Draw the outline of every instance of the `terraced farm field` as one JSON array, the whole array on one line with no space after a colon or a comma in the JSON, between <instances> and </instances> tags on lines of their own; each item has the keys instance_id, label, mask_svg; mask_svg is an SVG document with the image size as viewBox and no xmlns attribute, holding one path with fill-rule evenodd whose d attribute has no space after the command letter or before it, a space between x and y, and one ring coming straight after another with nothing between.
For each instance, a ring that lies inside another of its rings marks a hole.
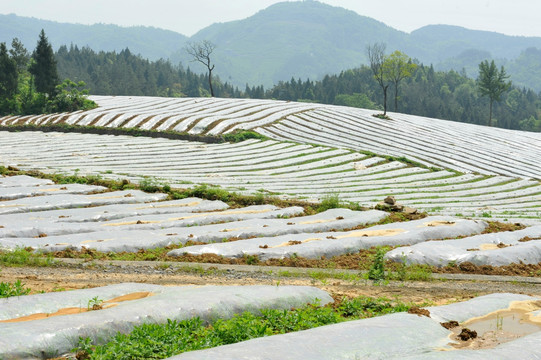
<instances>
[{"instance_id":1,"label":"terraced farm field","mask_svg":"<svg viewBox=\"0 0 541 360\"><path fill-rule=\"evenodd\" d=\"M133 179L149 176L174 186L187 187L204 183L243 193L265 192L284 197L317 200L336 193L341 199L371 206L388 195L394 195L399 202L434 214L492 218L537 222L541 213L541 135L391 113L392 120L383 120L372 117L373 111L334 106L263 100L199 98L178 99L123 97L93 97L101 106L91 111L66 114L0 118L0 126L29 124L46 125L65 123L75 125L186 131L191 134L219 135L241 129L252 129L275 140L250 140L235 144L224 143L218 144L173 140L73 134L0 133L2 147L10 150L1 154L0 162L24 168L67 173L79 168L79 174L99 174L105 177L125 177ZM420 166L412 166L406 162L387 160L390 154L396 159L412 159Z\"/></svg>"},{"instance_id":2,"label":"terraced farm field","mask_svg":"<svg viewBox=\"0 0 541 360\"><path fill-rule=\"evenodd\" d=\"M107 179L125 179L143 184L166 184L175 189L192 188L204 184L247 195L259 194L312 202L334 198L372 208L391 194L400 204L427 212L429 216L406 222L388 223L387 211L335 209L307 215L302 206L253 205L233 208L221 201L192 197L174 200L161 193L147 193L137 190L112 191L101 186L73 184L59 185L47 180L23 176L0 177L0 253L30 248L49 254L122 254L149 253L159 247L167 260L213 256L224 261L278 261L286 259L309 261L330 260L383 246L394 247L379 261L391 261L463 269L514 266L535 269L541 262L541 134L503 130L393 113L390 121L373 118L373 111L317 104L241 99L177 99L122 97L93 97L101 107L90 111L62 114L0 118L0 125L11 131L0 131L0 166L70 175L95 175ZM333 358L514 358L517 353L527 358L538 358L540 304L537 278L521 291L538 297L515 294L496 294L461 303L414 310L413 314L394 314L375 319L352 321L292 334L278 335L199 352L189 352L174 358L247 359L264 349L268 359ZM0 300L0 358L56 356L77 346L77 336L89 337L89 341L110 340L116 331L127 332L140 322L163 323L198 316L204 319L225 318L246 310L255 312L271 307L286 310L318 299L325 303L336 301L319 288L283 287L271 281L271 286L253 287L193 287L175 288L144 284L126 284L107 287ZM473 342L461 342L457 333L439 324L458 320L474 329L476 319L507 316L519 312L527 325L536 329L531 335L502 333ZM208 135L200 141L52 131L50 127L66 125L182 132L191 136ZM218 136L242 130L253 130L268 137L233 143L225 142ZM521 230L491 233L491 219L529 225ZM152 272L174 276L170 263L154 265ZM90 311L92 300L107 304L101 311ZM78 313L57 317L68 306ZM453 284L440 285L446 294ZM360 287L357 273L353 288ZM48 126L47 132L39 131L39 126ZM322 350L318 343L332 344ZM64 332L67 323L74 325Z\"/></svg>"}]
</instances>

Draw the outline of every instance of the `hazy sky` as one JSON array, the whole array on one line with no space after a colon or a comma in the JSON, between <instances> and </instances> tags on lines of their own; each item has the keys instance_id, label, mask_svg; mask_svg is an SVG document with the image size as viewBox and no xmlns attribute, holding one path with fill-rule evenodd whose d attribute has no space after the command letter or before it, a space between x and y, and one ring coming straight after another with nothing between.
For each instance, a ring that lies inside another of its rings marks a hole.
<instances>
[{"instance_id":1,"label":"hazy sky","mask_svg":"<svg viewBox=\"0 0 541 360\"><path fill-rule=\"evenodd\" d=\"M0 14L14 13L21 16L28 16L55 21L87 24L100 23L115 24L125 26L137 25L152 26L175 31L190 36L203 28L216 22L224 22L246 18L267 7L282 0L0 0ZM541 1L537 0L321 0L325 3L350 9L360 14L379 20L396 29L408 32L429 24L447 24L461 26L472 29L495 31L510 35L541 36Z\"/></svg>"}]
</instances>

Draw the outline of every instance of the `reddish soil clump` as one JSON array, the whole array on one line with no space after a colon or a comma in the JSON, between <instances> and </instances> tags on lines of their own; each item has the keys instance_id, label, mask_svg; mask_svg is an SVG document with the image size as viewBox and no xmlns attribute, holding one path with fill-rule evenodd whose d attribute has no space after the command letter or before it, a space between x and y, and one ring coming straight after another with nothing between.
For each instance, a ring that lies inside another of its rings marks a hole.
<instances>
[{"instance_id":1,"label":"reddish soil clump","mask_svg":"<svg viewBox=\"0 0 541 360\"><path fill-rule=\"evenodd\" d=\"M423 316L430 317L430 313L429 310L420 308L416 306L412 306L408 311L409 314L415 314L419 316Z\"/></svg>"},{"instance_id":2,"label":"reddish soil clump","mask_svg":"<svg viewBox=\"0 0 541 360\"><path fill-rule=\"evenodd\" d=\"M473 330L471 330L467 328L463 328L459 335L458 336L459 339L463 341L468 341L468 340L477 338L477 332Z\"/></svg>"},{"instance_id":3,"label":"reddish soil clump","mask_svg":"<svg viewBox=\"0 0 541 360\"><path fill-rule=\"evenodd\" d=\"M459 324L458 322L454 320L451 320L447 322L441 322L440 324L445 328L449 330L455 328L459 326Z\"/></svg>"}]
</instances>

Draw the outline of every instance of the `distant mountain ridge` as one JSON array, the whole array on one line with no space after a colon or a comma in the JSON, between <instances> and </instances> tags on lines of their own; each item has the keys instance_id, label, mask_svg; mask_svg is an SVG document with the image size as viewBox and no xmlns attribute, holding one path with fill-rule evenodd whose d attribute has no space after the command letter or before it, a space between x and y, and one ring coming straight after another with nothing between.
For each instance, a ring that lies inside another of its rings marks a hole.
<instances>
[{"instance_id":1,"label":"distant mountain ridge","mask_svg":"<svg viewBox=\"0 0 541 360\"><path fill-rule=\"evenodd\" d=\"M170 57L172 49L182 47L188 37L173 31L144 26L124 27L108 24L100 24L88 25L64 23L19 16L13 14L5 15L0 15L0 42L5 42L9 46L13 38L18 37L31 53L37 44L39 32L44 29L47 36L55 51L62 45L76 45L80 47L87 46L97 51L120 51L128 47L132 53L139 54L151 60Z\"/></svg>"},{"instance_id":2,"label":"distant mountain ridge","mask_svg":"<svg viewBox=\"0 0 541 360\"><path fill-rule=\"evenodd\" d=\"M399 50L425 64L433 64L436 69L465 71L471 76L476 76L478 62L487 59L495 59L499 65L505 65L514 83L541 91L541 76L530 70L541 66L541 58L536 50L541 49L541 37L520 37L447 25L428 25L409 34L395 29L369 17L362 16L352 11L314 1L277 3L245 19L211 25L189 38L176 32L146 27L121 27L114 25L82 25L66 24L11 15L0 15L0 42L10 43L13 37L19 37L30 51L34 49L40 29L44 28L55 50L61 45L88 46L97 51L119 51L127 47L130 51L148 59L169 58L174 63L180 62L196 71L205 71L197 64L192 62L183 49L187 41L209 40L217 45L212 59L216 65L215 73L223 80L242 88L245 84L271 86L281 80L288 80L292 78L319 79L326 75L357 67L367 63L366 46L375 42L386 42L388 52Z\"/></svg>"}]
</instances>

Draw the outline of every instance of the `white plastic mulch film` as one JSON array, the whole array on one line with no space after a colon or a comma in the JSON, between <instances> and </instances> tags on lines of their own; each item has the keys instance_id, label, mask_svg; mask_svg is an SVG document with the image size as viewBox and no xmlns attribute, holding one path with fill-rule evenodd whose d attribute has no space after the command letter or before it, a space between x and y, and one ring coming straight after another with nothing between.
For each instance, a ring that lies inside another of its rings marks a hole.
<instances>
[{"instance_id":1,"label":"white plastic mulch film","mask_svg":"<svg viewBox=\"0 0 541 360\"><path fill-rule=\"evenodd\" d=\"M98 288L22 296L0 299L0 359L52 358L68 352L77 345L79 337L89 337L98 342L104 343L118 332L126 333L131 331L134 326L146 323L166 323L168 319L181 320L197 317L209 322L219 318L228 318L245 311L256 312L266 308L287 309L317 302L323 304L332 303L332 298L325 292L317 288L289 286L192 286L174 287L145 284L126 283ZM101 310L88 310L99 300L103 300Z\"/></svg>"},{"instance_id":2,"label":"white plastic mulch film","mask_svg":"<svg viewBox=\"0 0 541 360\"><path fill-rule=\"evenodd\" d=\"M481 127L485 131L494 133L488 144L481 144L478 136L457 143L454 135L458 126L469 125L461 134L468 137L477 133L477 127L469 124L431 121L422 125L424 129L431 128L426 139L419 140L419 133L412 131L420 125L415 117L402 116L392 121L383 122L360 109L335 108L336 112L313 108L312 115L303 114L291 115L277 123L257 128L259 132L272 137L267 140L251 139L237 143L210 144L201 142L140 137L48 132L0 132L0 146L12 149L2 155L2 162L26 170L37 170L47 172L72 173L75 168L80 169L80 175L91 174L111 179L126 179L136 182L146 177L155 178L174 187L193 187L199 184L211 184L243 194L271 193L282 196L316 201L339 192L341 200L372 206L391 194L401 203L433 214L497 219L530 223L541 223L541 190L538 143L539 134ZM140 120L151 118L138 105L146 100L125 99L127 107L122 111L122 98L112 98L107 101L114 113L99 120L124 122L124 115L134 116L141 111ZM363 155L359 150L414 160L427 166L408 166L405 162L387 160L382 156ZM201 115L186 115L197 122L205 122L216 115L211 109L201 110ZM433 165L451 170L433 171ZM205 106L192 100L191 106ZM91 117L92 113L71 115ZM216 101L226 102L234 99L221 99ZM524 147L526 136L530 143Z\"/></svg>"},{"instance_id":3,"label":"white plastic mulch film","mask_svg":"<svg viewBox=\"0 0 541 360\"><path fill-rule=\"evenodd\" d=\"M374 226L359 230L323 232L281 235L272 237L261 237L239 241L201 245L190 246L171 251L169 255L178 255L187 254L198 255L210 253L226 257L238 258L248 255L256 255L261 259L283 258L298 256L312 259L352 253L375 246L397 246L416 243L434 239L452 238L481 233L487 225L485 221L460 219L449 217L428 217L423 219L414 221ZM377 218L369 219L378 213L365 212L366 223L376 222ZM296 219L291 219L291 224L295 223Z\"/></svg>"},{"instance_id":4,"label":"white plastic mulch film","mask_svg":"<svg viewBox=\"0 0 541 360\"><path fill-rule=\"evenodd\" d=\"M467 301L438 307L429 307L430 317L404 313L393 314L369 319L353 321L286 334L254 339L249 341L205 350L184 353L168 359L175 360L215 360L288 360L309 359L313 360L392 359L539 359L541 355L541 330L500 344L492 348L480 348L476 350L455 348L449 344L457 342L450 337L454 334L439 323L453 320L459 322L461 327L468 324L467 320L488 315L503 310L513 309L521 305L540 309L539 298L513 294L492 294ZM539 317L533 322L541 325L539 310L530 310L528 314ZM503 328L507 327L504 318ZM483 333L478 336L488 335Z\"/></svg>"},{"instance_id":5,"label":"white plastic mulch film","mask_svg":"<svg viewBox=\"0 0 541 360\"><path fill-rule=\"evenodd\" d=\"M478 265L504 266L514 263L535 264L541 262L541 226L533 226L520 230L485 234L458 239L453 239L441 241L429 241L392 250L386 254L387 258L398 262L405 261L410 264L426 264L441 267L452 263L457 264L468 262Z\"/></svg>"}]
</instances>

